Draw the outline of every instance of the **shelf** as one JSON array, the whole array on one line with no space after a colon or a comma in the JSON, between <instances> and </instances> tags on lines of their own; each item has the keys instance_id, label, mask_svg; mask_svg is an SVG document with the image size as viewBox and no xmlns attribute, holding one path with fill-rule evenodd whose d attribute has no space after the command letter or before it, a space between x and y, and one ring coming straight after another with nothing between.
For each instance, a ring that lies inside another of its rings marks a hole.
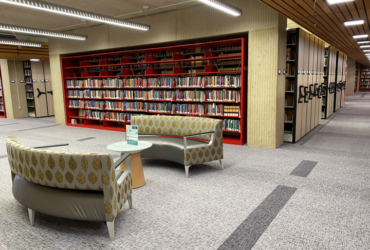
<instances>
[{"instance_id":1,"label":"shelf","mask_svg":"<svg viewBox=\"0 0 370 250\"><path fill-rule=\"evenodd\" d=\"M89 100L100 100L105 101L103 100L120 101L128 101L147 102L153 102L151 101L158 102L184 102L203 103L223 103L238 104L241 102L237 101L205 101L183 100L151 100L145 99L147 100L141 99L120 99L102 98L95 98L77 97L67 97L67 99Z\"/></svg>"},{"instance_id":2,"label":"shelf","mask_svg":"<svg viewBox=\"0 0 370 250\"><path fill-rule=\"evenodd\" d=\"M287 47L295 47L297 45L295 44L287 44Z\"/></svg>"},{"instance_id":3,"label":"shelf","mask_svg":"<svg viewBox=\"0 0 370 250\"><path fill-rule=\"evenodd\" d=\"M294 94L294 91L285 91L285 93Z\"/></svg>"},{"instance_id":4,"label":"shelf","mask_svg":"<svg viewBox=\"0 0 370 250\"><path fill-rule=\"evenodd\" d=\"M286 124L293 124L293 121L285 121Z\"/></svg>"},{"instance_id":5,"label":"shelf","mask_svg":"<svg viewBox=\"0 0 370 250\"><path fill-rule=\"evenodd\" d=\"M290 63L295 63L295 60L288 60L285 62Z\"/></svg>"},{"instance_id":6,"label":"shelf","mask_svg":"<svg viewBox=\"0 0 370 250\"><path fill-rule=\"evenodd\" d=\"M36 106L28 106L26 107L34 108Z\"/></svg>"},{"instance_id":7,"label":"shelf","mask_svg":"<svg viewBox=\"0 0 370 250\"><path fill-rule=\"evenodd\" d=\"M184 62L201 61L215 60L226 59L240 58L243 56L239 55L230 55L232 56L227 56L209 57L193 59L185 59L175 60L161 61L141 62L124 63L116 64L96 65L80 66L70 67L66 67L63 69L74 69L91 68L110 67L118 66L133 65L152 64L174 63ZM203 67L206 66L205 64Z\"/></svg>"},{"instance_id":8,"label":"shelf","mask_svg":"<svg viewBox=\"0 0 370 250\"><path fill-rule=\"evenodd\" d=\"M33 93L33 91L27 91L26 89L26 92Z\"/></svg>"},{"instance_id":9,"label":"shelf","mask_svg":"<svg viewBox=\"0 0 370 250\"><path fill-rule=\"evenodd\" d=\"M120 78L139 77L148 77L167 76L171 76L190 75L205 75L210 74L208 75L215 74L235 74L243 72L241 70L239 71L229 71L211 72L205 72L191 73L187 73L169 74L159 74L141 75L128 75L124 76L120 75L114 76L96 76L78 77L65 77L65 79L82 79L101 78Z\"/></svg>"},{"instance_id":10,"label":"shelf","mask_svg":"<svg viewBox=\"0 0 370 250\"><path fill-rule=\"evenodd\" d=\"M293 106L285 106L286 109L293 109L295 107Z\"/></svg>"},{"instance_id":11,"label":"shelf","mask_svg":"<svg viewBox=\"0 0 370 250\"><path fill-rule=\"evenodd\" d=\"M69 87L65 88L68 90L89 89L98 89L102 90L107 89L123 89L121 90L128 89L140 89L144 90L153 89L161 89L165 90L178 89L241 89L241 87L240 86L236 87L229 87L231 86L223 87L204 87L200 86L184 87L153 87L149 86L145 87L128 87L125 86L121 87L78 87Z\"/></svg>"},{"instance_id":12,"label":"shelf","mask_svg":"<svg viewBox=\"0 0 370 250\"><path fill-rule=\"evenodd\" d=\"M228 130L223 129L223 132L229 132L236 133L240 133L240 131L236 131Z\"/></svg>"}]
</instances>

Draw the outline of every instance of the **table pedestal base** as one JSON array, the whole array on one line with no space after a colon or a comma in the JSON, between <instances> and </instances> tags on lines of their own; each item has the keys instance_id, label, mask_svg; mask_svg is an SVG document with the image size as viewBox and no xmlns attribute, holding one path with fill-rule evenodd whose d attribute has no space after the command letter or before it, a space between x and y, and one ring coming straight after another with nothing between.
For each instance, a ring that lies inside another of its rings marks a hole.
<instances>
[{"instance_id":1,"label":"table pedestal base","mask_svg":"<svg viewBox=\"0 0 370 250\"><path fill-rule=\"evenodd\" d=\"M137 188L141 187L145 185L145 179L142 164L140 153L136 153L134 154L130 154L131 171L132 175L132 188ZM120 165L119 170L124 171L126 170L126 166L125 162L124 162ZM121 153L121 156L125 154L123 153Z\"/></svg>"}]
</instances>

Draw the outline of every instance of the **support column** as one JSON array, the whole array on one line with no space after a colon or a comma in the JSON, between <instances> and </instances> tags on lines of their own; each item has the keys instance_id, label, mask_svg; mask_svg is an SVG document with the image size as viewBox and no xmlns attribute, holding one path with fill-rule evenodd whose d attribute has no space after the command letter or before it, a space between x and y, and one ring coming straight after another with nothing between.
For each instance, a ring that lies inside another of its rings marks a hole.
<instances>
[{"instance_id":1,"label":"support column","mask_svg":"<svg viewBox=\"0 0 370 250\"><path fill-rule=\"evenodd\" d=\"M249 31L249 46L248 91L248 109L247 118L248 122L247 135L247 145L257 147L276 148L282 144L284 139L284 110L285 90L284 92L285 76L282 71L286 68L286 18L280 17L278 27L267 29ZM278 75L278 69L281 69L281 75Z\"/></svg>"},{"instance_id":2,"label":"support column","mask_svg":"<svg viewBox=\"0 0 370 250\"><path fill-rule=\"evenodd\" d=\"M2 75L4 95L5 104L7 116L8 119L14 119L28 117L27 98L26 100L25 84L20 82L20 80L24 80L23 66L22 61L9 60L5 59L0 59L0 64ZM14 80L14 83L10 82Z\"/></svg>"},{"instance_id":3,"label":"support column","mask_svg":"<svg viewBox=\"0 0 370 250\"><path fill-rule=\"evenodd\" d=\"M62 76L60 59L60 55L56 54L58 55L50 55L49 57L52 82L53 91L55 94L53 95L54 101L55 120L56 124L60 124L64 125L66 124L65 115L63 88Z\"/></svg>"}]
</instances>

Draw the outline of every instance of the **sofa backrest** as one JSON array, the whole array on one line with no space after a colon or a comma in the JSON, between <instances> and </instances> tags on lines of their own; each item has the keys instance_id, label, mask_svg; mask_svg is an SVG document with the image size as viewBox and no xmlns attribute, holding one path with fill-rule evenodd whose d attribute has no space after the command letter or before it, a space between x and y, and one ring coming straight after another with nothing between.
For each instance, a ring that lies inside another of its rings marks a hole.
<instances>
[{"instance_id":1,"label":"sofa backrest","mask_svg":"<svg viewBox=\"0 0 370 250\"><path fill-rule=\"evenodd\" d=\"M173 116L156 116L145 115L141 116L135 116L131 118L131 124L138 126L139 135L155 135L178 136L183 136L187 135L213 131L220 132L222 137L222 121L216 119L195 117ZM211 135L202 135L191 138L195 138L205 140L211 140Z\"/></svg>"},{"instance_id":2,"label":"sofa backrest","mask_svg":"<svg viewBox=\"0 0 370 250\"><path fill-rule=\"evenodd\" d=\"M110 179L115 179L115 172L112 166L113 162L112 156L108 154L71 153L63 152L58 152L46 150L40 150L28 147L22 145L16 137L6 137L6 144L8 155L9 164L13 173L28 181L41 185L53 187L69 189L92 190L103 190L104 184L108 184Z\"/></svg>"}]
</instances>

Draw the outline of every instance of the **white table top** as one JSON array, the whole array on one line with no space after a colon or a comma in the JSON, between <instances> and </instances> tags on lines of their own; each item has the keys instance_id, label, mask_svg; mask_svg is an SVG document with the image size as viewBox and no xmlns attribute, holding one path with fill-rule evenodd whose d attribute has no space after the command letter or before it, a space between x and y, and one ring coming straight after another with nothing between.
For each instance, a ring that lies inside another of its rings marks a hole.
<instances>
[{"instance_id":1,"label":"white table top","mask_svg":"<svg viewBox=\"0 0 370 250\"><path fill-rule=\"evenodd\" d=\"M107 149L113 151L125 153L134 154L151 147L152 145L152 143L144 141L140 141L138 142L138 146L127 144L127 141L122 141L124 142L119 142L111 144L107 146Z\"/></svg>"}]
</instances>

